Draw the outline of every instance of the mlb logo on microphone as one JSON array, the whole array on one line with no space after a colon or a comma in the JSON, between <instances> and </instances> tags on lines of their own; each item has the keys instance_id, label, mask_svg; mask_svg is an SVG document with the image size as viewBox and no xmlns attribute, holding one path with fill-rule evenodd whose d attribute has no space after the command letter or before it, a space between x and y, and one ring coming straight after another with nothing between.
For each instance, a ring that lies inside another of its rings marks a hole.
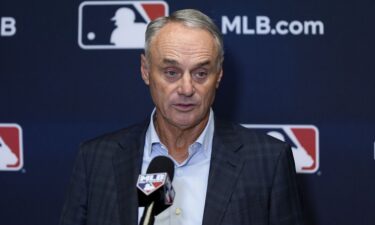
<instances>
[{"instance_id":1,"label":"mlb logo on microphone","mask_svg":"<svg viewBox=\"0 0 375 225\"><path fill-rule=\"evenodd\" d=\"M15 124L0 124L0 171L17 171L23 169L23 152L22 133L22 129L19 125Z\"/></svg>"},{"instance_id":2,"label":"mlb logo on microphone","mask_svg":"<svg viewBox=\"0 0 375 225\"><path fill-rule=\"evenodd\" d=\"M141 174L138 179L137 186L144 194L149 195L158 189L162 186L167 182L169 181L168 179L167 173L156 173L152 174Z\"/></svg>"},{"instance_id":3,"label":"mlb logo on microphone","mask_svg":"<svg viewBox=\"0 0 375 225\"><path fill-rule=\"evenodd\" d=\"M291 145L297 173L314 173L318 170L319 166L319 133L318 128L312 125L269 125L247 124L243 124L243 126L249 128L259 130L271 136L280 140L288 143Z\"/></svg>"},{"instance_id":4,"label":"mlb logo on microphone","mask_svg":"<svg viewBox=\"0 0 375 225\"><path fill-rule=\"evenodd\" d=\"M78 36L78 44L83 49L144 49L146 27L149 22L163 16L167 16L169 8L166 2L162 1L86 1L81 3L79 7Z\"/></svg>"}]
</instances>

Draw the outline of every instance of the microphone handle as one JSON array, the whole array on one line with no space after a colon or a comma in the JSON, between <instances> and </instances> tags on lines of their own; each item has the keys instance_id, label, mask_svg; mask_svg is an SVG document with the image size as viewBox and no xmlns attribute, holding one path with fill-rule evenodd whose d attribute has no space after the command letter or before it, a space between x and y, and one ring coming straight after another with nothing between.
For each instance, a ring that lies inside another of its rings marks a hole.
<instances>
[{"instance_id":1,"label":"microphone handle","mask_svg":"<svg viewBox=\"0 0 375 225\"><path fill-rule=\"evenodd\" d=\"M154 205L155 202L153 201L152 200L151 204L146 207L141 220L140 224L143 225L154 225L155 218L154 215L153 211Z\"/></svg>"}]
</instances>

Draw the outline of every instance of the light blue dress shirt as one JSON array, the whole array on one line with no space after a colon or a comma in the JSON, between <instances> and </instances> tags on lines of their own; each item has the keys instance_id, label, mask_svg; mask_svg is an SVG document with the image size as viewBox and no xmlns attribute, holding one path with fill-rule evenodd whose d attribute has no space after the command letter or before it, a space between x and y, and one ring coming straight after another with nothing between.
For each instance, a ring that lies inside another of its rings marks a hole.
<instances>
[{"instance_id":1,"label":"light blue dress shirt","mask_svg":"<svg viewBox=\"0 0 375 225\"><path fill-rule=\"evenodd\" d=\"M170 157L173 161L175 165L175 171L173 181L172 183L176 193L173 205L155 217L155 225L197 225L202 224L205 201L206 197L208 178L211 157L214 128L214 118L212 109L211 108L208 122L205 128L198 138L188 149L189 155L185 162L179 163L169 156L166 146L161 143L153 122L153 118L155 113L155 108L151 115L150 123L146 133L142 167L142 174L145 174L152 159L157 156L162 155ZM139 209L139 222L144 210L144 209L143 207Z\"/></svg>"}]
</instances>

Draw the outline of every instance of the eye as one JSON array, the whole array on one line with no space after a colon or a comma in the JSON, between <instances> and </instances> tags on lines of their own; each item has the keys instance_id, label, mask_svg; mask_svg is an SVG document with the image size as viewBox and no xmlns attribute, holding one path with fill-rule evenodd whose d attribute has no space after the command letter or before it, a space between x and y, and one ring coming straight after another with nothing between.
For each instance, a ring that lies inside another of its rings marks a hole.
<instances>
[{"instance_id":1,"label":"eye","mask_svg":"<svg viewBox=\"0 0 375 225\"><path fill-rule=\"evenodd\" d=\"M174 68L168 68L163 71L163 72L167 79L172 80L178 79L179 78L181 73L179 72L180 71Z\"/></svg>"},{"instance_id":2,"label":"eye","mask_svg":"<svg viewBox=\"0 0 375 225\"><path fill-rule=\"evenodd\" d=\"M173 77L177 76L177 72L173 70L167 70L166 72L165 70L165 75L167 75L169 77Z\"/></svg>"},{"instance_id":3,"label":"eye","mask_svg":"<svg viewBox=\"0 0 375 225\"><path fill-rule=\"evenodd\" d=\"M193 73L193 77L195 80L202 81L206 79L208 75L208 72L205 70L198 70Z\"/></svg>"}]
</instances>

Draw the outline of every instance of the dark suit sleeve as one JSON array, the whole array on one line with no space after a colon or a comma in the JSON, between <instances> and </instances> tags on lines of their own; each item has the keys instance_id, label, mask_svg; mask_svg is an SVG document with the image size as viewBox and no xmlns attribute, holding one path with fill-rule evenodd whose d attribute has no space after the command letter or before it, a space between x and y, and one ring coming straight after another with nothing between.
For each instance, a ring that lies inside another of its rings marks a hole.
<instances>
[{"instance_id":1,"label":"dark suit sleeve","mask_svg":"<svg viewBox=\"0 0 375 225\"><path fill-rule=\"evenodd\" d=\"M271 193L270 204L270 225L300 225L304 224L302 219L301 206L297 188L296 176L295 167L293 156L290 147L285 146L284 150L280 152L277 163L276 169L273 180Z\"/></svg>"},{"instance_id":2,"label":"dark suit sleeve","mask_svg":"<svg viewBox=\"0 0 375 225\"><path fill-rule=\"evenodd\" d=\"M76 159L74 168L67 194L65 203L63 207L62 213L59 224L62 225L86 225L87 205L87 174L84 157L84 152L81 148Z\"/></svg>"}]
</instances>

